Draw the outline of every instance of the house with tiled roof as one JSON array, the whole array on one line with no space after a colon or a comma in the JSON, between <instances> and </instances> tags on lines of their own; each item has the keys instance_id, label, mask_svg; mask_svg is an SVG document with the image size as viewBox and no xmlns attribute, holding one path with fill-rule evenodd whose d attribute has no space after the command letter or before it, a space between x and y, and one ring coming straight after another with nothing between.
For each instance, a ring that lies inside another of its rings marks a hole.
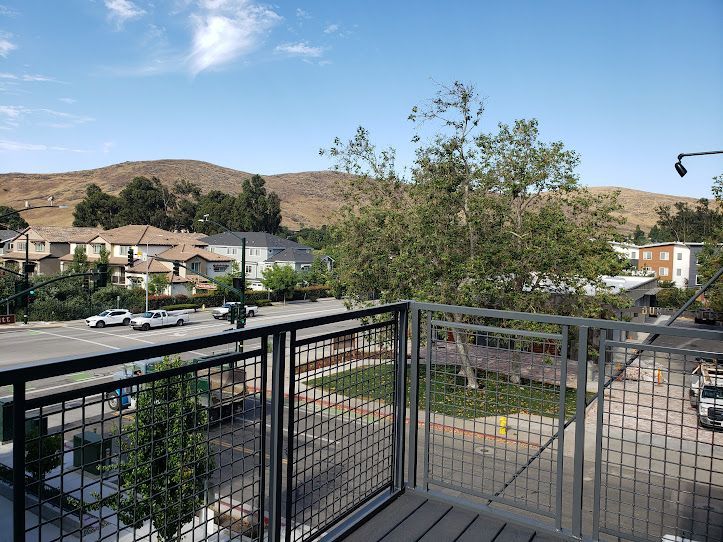
<instances>
[{"instance_id":1,"label":"house with tiled roof","mask_svg":"<svg viewBox=\"0 0 723 542\"><path fill-rule=\"evenodd\" d=\"M241 238L246 238L245 273L247 282L252 289L262 289L262 274L264 270L275 265L287 265L292 267L297 271L308 270L313 262L314 256L312 248L265 232L226 232L202 238L201 241L208 243L208 250L215 253L231 257L241 264ZM332 263L331 258L323 257L329 267Z\"/></svg>"},{"instance_id":2,"label":"house with tiled roof","mask_svg":"<svg viewBox=\"0 0 723 542\"><path fill-rule=\"evenodd\" d=\"M166 294L173 295L216 289L216 285L206 279L201 274L214 278L229 273L233 258L210 252L192 244L183 243L173 246L162 252L150 256L144 261L137 261L133 266L126 269L126 278L129 284L144 288L146 277L150 278L155 274L165 274L169 284ZM176 277L172 273L174 260L182 264Z\"/></svg>"},{"instance_id":3,"label":"house with tiled roof","mask_svg":"<svg viewBox=\"0 0 723 542\"><path fill-rule=\"evenodd\" d=\"M14 237L5 244L9 247L1 256L4 266L21 269L26 257L26 242L28 246L27 256L29 261L35 264L33 274L54 274L61 271L61 260L71 254L71 246L87 243L101 231L96 228L72 227L31 226L20 232L16 232Z\"/></svg>"},{"instance_id":4,"label":"house with tiled roof","mask_svg":"<svg viewBox=\"0 0 723 542\"><path fill-rule=\"evenodd\" d=\"M90 262L98 261L100 254L104 248L109 254L109 269L112 283L121 286L129 286L130 282L126 278L126 268L128 264L128 252L132 249L134 265L162 252L173 246L180 244L189 244L200 248L207 245L198 240L197 234L188 234L172 232L148 225L129 225L107 230L96 230L96 234L93 239L84 244L79 243L71 245L69 254L62 259L63 269L72 262L74 250L78 245L83 247Z\"/></svg>"}]
</instances>

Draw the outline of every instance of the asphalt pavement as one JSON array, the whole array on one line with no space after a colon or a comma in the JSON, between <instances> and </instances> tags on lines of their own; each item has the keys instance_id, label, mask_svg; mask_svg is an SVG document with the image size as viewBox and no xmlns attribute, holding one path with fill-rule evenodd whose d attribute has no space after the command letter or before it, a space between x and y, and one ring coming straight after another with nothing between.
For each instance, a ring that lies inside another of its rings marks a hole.
<instances>
[{"instance_id":1,"label":"asphalt pavement","mask_svg":"<svg viewBox=\"0 0 723 542\"><path fill-rule=\"evenodd\" d=\"M127 348L173 342L214 335L233 328L228 321L213 319L210 310L190 314L190 321L181 327L171 327L146 331L134 330L126 326L105 327L101 329L89 328L83 321L19 324L0 329L0 373L4 366L74 356L118 352ZM247 319L247 328L347 312L342 302L335 299L325 299L317 302L296 302L260 308L258 315ZM26 390L29 396L59 391L70 386L86 385L108 381L120 366L112 366L28 383ZM223 346L188 352L190 356L201 356L228 352L236 348L234 343ZM350 323L342 323L310 329L309 335L342 329ZM8 398L13 394L10 386L1 386L0 399ZM258 340L249 342L247 346L251 348L259 345ZM299 338L306 336L300 332Z\"/></svg>"}]
</instances>

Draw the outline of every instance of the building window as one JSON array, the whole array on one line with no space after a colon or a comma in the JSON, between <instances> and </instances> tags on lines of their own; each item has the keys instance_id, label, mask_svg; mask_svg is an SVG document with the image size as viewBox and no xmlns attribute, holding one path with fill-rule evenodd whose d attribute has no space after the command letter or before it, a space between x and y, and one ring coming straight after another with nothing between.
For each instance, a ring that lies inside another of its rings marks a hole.
<instances>
[{"instance_id":1,"label":"building window","mask_svg":"<svg viewBox=\"0 0 723 542\"><path fill-rule=\"evenodd\" d=\"M661 251L660 254L660 260L664 260L665 261L669 260L669 252L665 251Z\"/></svg>"},{"instance_id":2,"label":"building window","mask_svg":"<svg viewBox=\"0 0 723 542\"><path fill-rule=\"evenodd\" d=\"M103 249L105 245L103 244L98 243L96 244L92 244L92 249L94 254L100 254Z\"/></svg>"},{"instance_id":3,"label":"building window","mask_svg":"<svg viewBox=\"0 0 723 542\"><path fill-rule=\"evenodd\" d=\"M246 265L245 268L245 273L248 274L252 273L252 266L250 265Z\"/></svg>"},{"instance_id":4,"label":"building window","mask_svg":"<svg viewBox=\"0 0 723 542\"><path fill-rule=\"evenodd\" d=\"M702 285L701 275L696 275L695 284L698 285Z\"/></svg>"},{"instance_id":5,"label":"building window","mask_svg":"<svg viewBox=\"0 0 723 542\"><path fill-rule=\"evenodd\" d=\"M631 255L630 258L633 259L637 259L637 251L631 251Z\"/></svg>"},{"instance_id":6,"label":"building window","mask_svg":"<svg viewBox=\"0 0 723 542\"><path fill-rule=\"evenodd\" d=\"M660 267L659 270L658 275L662 277L664 276L668 276L668 268L664 267Z\"/></svg>"},{"instance_id":7,"label":"building window","mask_svg":"<svg viewBox=\"0 0 723 542\"><path fill-rule=\"evenodd\" d=\"M45 250L45 243L43 242L35 242L33 243L34 247L34 251L37 252L44 252Z\"/></svg>"},{"instance_id":8,"label":"building window","mask_svg":"<svg viewBox=\"0 0 723 542\"><path fill-rule=\"evenodd\" d=\"M199 272L200 270L200 262L191 262L189 267L192 272Z\"/></svg>"},{"instance_id":9,"label":"building window","mask_svg":"<svg viewBox=\"0 0 723 542\"><path fill-rule=\"evenodd\" d=\"M123 245L119 246L119 255L122 256L127 256L129 249L133 249L133 247L132 246L128 246Z\"/></svg>"},{"instance_id":10,"label":"building window","mask_svg":"<svg viewBox=\"0 0 723 542\"><path fill-rule=\"evenodd\" d=\"M643 254L643 259L646 260L651 260L652 258L652 251L644 251Z\"/></svg>"},{"instance_id":11,"label":"building window","mask_svg":"<svg viewBox=\"0 0 723 542\"><path fill-rule=\"evenodd\" d=\"M683 256L682 252L678 252L676 255L676 259L679 261L682 261L683 257Z\"/></svg>"},{"instance_id":12,"label":"building window","mask_svg":"<svg viewBox=\"0 0 723 542\"><path fill-rule=\"evenodd\" d=\"M16 250L19 251L24 251L26 247L26 243L24 241L20 241L16 243Z\"/></svg>"},{"instance_id":13,"label":"building window","mask_svg":"<svg viewBox=\"0 0 723 542\"><path fill-rule=\"evenodd\" d=\"M681 275L682 277L682 269L678 268L677 270L676 268L676 276L680 277Z\"/></svg>"}]
</instances>

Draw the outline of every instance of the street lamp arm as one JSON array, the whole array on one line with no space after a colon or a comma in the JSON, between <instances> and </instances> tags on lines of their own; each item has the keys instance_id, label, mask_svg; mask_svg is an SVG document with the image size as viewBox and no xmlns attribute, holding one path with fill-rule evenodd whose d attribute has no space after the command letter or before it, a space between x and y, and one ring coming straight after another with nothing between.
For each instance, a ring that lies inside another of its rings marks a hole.
<instances>
[{"instance_id":1,"label":"street lamp arm","mask_svg":"<svg viewBox=\"0 0 723 542\"><path fill-rule=\"evenodd\" d=\"M21 209L15 210L9 213L0 216L0 220L9 216L15 215L25 211L36 209L46 208L50 208L63 209L69 207L66 205L43 205L39 206L27 207Z\"/></svg>"},{"instance_id":2,"label":"street lamp arm","mask_svg":"<svg viewBox=\"0 0 723 542\"><path fill-rule=\"evenodd\" d=\"M678 161L680 161L683 157L694 156L706 155L719 154L723 154L723 150L719 150L717 151L711 151L692 153L682 153L678 155Z\"/></svg>"}]
</instances>

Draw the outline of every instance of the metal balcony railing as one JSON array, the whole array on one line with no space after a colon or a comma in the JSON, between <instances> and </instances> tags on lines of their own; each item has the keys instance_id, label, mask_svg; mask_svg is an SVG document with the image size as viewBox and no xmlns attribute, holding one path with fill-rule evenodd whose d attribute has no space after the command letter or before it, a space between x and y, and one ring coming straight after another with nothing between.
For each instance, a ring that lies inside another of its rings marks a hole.
<instances>
[{"instance_id":1,"label":"metal balcony railing","mask_svg":"<svg viewBox=\"0 0 723 542\"><path fill-rule=\"evenodd\" d=\"M541 530L568 539L660 540L665 534L703 541L723 540L723 432L698 425L697 409L690 407L691 374L701 359L722 361L723 332L693 327L669 327L407 302L323 317L221 333L207 337L90 356L19 365L0 371L0 386L11 385L13 398L3 405L3 444L0 448L0 495L13 501L13 540L286 540L341 539L406 490L507 518L533 521ZM116 372L93 385L56 388L57 378L100 370ZM723 424L714 408L706 423Z\"/></svg>"}]
</instances>

